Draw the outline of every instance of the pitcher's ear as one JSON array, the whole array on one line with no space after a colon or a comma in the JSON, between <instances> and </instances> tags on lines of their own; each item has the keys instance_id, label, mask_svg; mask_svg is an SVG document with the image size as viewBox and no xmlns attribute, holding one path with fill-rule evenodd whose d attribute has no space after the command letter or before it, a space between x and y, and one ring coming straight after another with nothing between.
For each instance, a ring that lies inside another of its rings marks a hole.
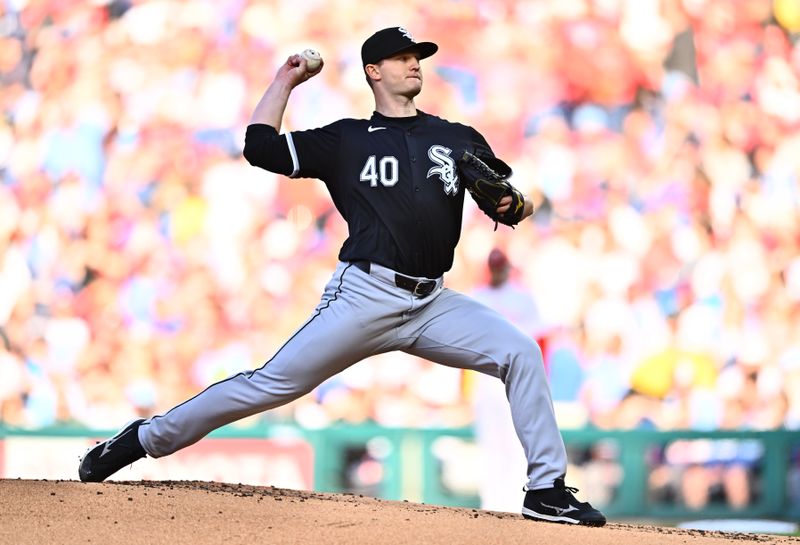
<instances>
[{"instance_id":1,"label":"pitcher's ear","mask_svg":"<svg viewBox=\"0 0 800 545\"><path fill-rule=\"evenodd\" d=\"M374 64L367 64L364 69L367 79L372 81L376 81L381 79L378 65Z\"/></svg>"}]
</instances>

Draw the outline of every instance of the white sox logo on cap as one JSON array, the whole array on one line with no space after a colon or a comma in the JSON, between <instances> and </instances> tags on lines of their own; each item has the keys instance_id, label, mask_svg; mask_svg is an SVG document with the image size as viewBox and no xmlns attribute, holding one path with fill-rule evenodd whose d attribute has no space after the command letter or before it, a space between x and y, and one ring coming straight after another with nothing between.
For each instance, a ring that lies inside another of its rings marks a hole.
<instances>
[{"instance_id":1,"label":"white sox logo on cap","mask_svg":"<svg viewBox=\"0 0 800 545\"><path fill-rule=\"evenodd\" d=\"M403 52L415 52L421 60L435 54L439 47L434 42L416 42L409 31L403 27L389 27L376 32L363 43L361 53L363 65L376 64L382 60Z\"/></svg>"}]
</instances>

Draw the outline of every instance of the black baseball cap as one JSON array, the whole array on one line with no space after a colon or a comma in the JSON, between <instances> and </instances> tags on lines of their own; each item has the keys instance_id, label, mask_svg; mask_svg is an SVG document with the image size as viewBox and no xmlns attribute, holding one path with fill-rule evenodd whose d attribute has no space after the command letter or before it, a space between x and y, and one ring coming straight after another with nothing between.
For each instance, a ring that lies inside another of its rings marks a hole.
<instances>
[{"instance_id":1,"label":"black baseball cap","mask_svg":"<svg viewBox=\"0 0 800 545\"><path fill-rule=\"evenodd\" d=\"M363 66L370 64L376 64L380 61L406 51L417 51L421 59L429 57L438 51L438 46L431 42L416 42L408 31L402 27L390 27L376 32L363 43L361 53Z\"/></svg>"}]
</instances>

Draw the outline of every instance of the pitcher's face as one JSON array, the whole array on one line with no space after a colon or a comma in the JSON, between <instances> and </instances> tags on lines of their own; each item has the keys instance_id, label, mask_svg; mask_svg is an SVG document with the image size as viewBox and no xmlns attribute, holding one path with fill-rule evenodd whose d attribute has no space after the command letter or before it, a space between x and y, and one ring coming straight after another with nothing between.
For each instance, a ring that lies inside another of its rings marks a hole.
<instances>
[{"instance_id":1,"label":"pitcher's face","mask_svg":"<svg viewBox=\"0 0 800 545\"><path fill-rule=\"evenodd\" d=\"M418 52L404 52L383 60L377 65L381 76L381 80L382 84L391 94L413 98L421 92L423 80Z\"/></svg>"}]
</instances>

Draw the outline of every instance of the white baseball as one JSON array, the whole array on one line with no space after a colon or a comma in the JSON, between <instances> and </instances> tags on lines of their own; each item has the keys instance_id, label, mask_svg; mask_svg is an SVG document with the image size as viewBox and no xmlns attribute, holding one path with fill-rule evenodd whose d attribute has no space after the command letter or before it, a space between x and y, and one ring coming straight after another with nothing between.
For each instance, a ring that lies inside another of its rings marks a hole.
<instances>
[{"instance_id":1,"label":"white baseball","mask_svg":"<svg viewBox=\"0 0 800 545\"><path fill-rule=\"evenodd\" d=\"M307 71L312 72L317 70L322 60L322 58L319 52L313 49L305 49L301 54L306 60Z\"/></svg>"}]
</instances>

